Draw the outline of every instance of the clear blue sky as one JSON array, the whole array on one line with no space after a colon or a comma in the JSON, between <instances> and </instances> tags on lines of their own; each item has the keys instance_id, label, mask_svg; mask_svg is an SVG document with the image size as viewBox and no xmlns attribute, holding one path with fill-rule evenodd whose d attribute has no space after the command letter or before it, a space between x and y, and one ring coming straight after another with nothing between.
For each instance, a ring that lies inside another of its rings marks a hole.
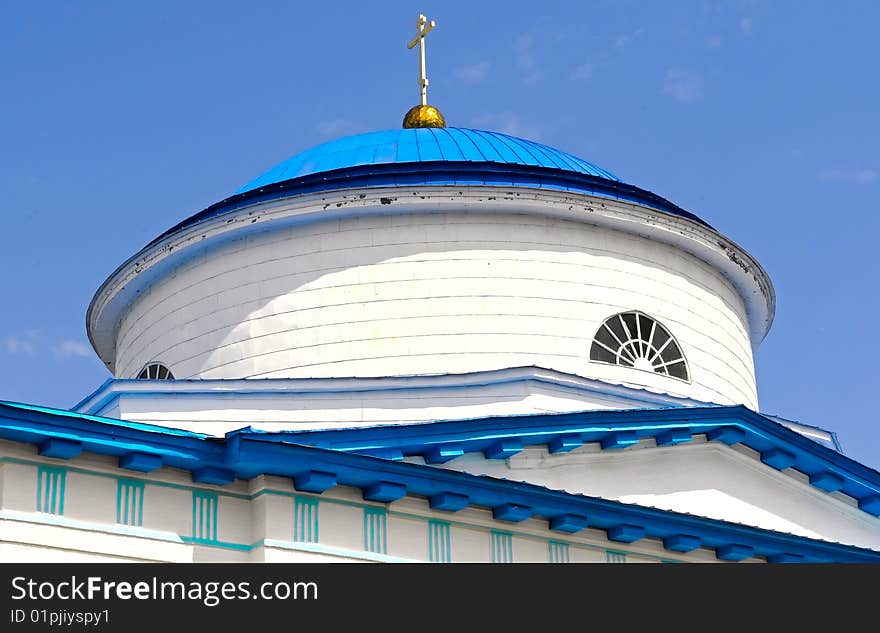
<instances>
[{"instance_id":1,"label":"clear blue sky","mask_svg":"<svg viewBox=\"0 0 880 633\"><path fill-rule=\"evenodd\" d=\"M172 224L225 197L272 164L323 140L353 132L398 127L404 112L418 100L416 53L405 48L420 9L439 23L428 44L429 96L453 125L487 128L532 138L575 153L698 214L755 255L772 276L779 297L776 322L756 357L762 410L836 430L848 455L880 468L880 417L876 401L880 371L878 236L880 232L880 85L878 81L880 2L865 1L487 2L119 2L33 2L0 3L0 209L3 224L0 233L0 398L68 407L109 377L87 344L83 316L94 290L117 265Z\"/></svg>"}]
</instances>

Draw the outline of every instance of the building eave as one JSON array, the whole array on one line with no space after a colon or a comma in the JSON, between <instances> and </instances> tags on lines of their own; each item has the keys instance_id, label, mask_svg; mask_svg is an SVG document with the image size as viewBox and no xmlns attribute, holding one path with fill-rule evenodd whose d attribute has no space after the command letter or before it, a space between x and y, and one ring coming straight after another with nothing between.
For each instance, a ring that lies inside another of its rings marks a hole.
<instances>
[{"instance_id":1,"label":"building eave","mask_svg":"<svg viewBox=\"0 0 880 633\"><path fill-rule=\"evenodd\" d=\"M533 381L589 394L598 393L617 396L648 406L700 406L708 403L655 390L580 376L536 366L524 366L491 370L449 374L432 374L378 377L228 379L155 380L133 379L109 379L70 409L89 414L97 414L116 398L121 396L186 398L191 397L229 397L243 398L273 395L293 397L318 393L367 393L371 392L426 389L430 390L463 389L482 386Z\"/></svg>"},{"instance_id":2,"label":"building eave","mask_svg":"<svg viewBox=\"0 0 880 633\"><path fill-rule=\"evenodd\" d=\"M243 433L219 440L178 433L163 433L160 427L137 428L128 424L115 424L68 412L0 403L0 439L36 444L41 454L67 460L83 451L119 457L120 467L147 472L163 465L190 471L195 482L219 485L264 474L292 478L297 489L319 494L339 484L360 489L366 499L388 502L410 495L426 498L436 510L456 511L471 505L492 510L497 519L522 520L531 516L546 520L550 529L568 533L589 527L606 531L610 540L633 542L643 538L656 539L673 551L685 541L688 547L712 548L722 560L731 552L775 560L793 560L819 562L880 562L880 552L748 526L545 488L540 486L323 448L311 447Z\"/></svg>"},{"instance_id":3,"label":"building eave","mask_svg":"<svg viewBox=\"0 0 880 633\"><path fill-rule=\"evenodd\" d=\"M488 457L508 457L528 446L546 446L550 452L566 452L587 443L598 443L606 450L620 449L650 438L660 447L690 442L695 435L705 435L707 440L730 445L741 445L753 450L767 467L782 471L792 468L804 474L813 486L827 493L839 491L853 498L862 510L874 516L880 516L880 473L780 423L740 405L728 406L710 406L651 408L498 416L400 425L382 425L344 429L268 432L246 429L230 432L228 436L257 437L267 441L288 442L393 459L420 456L428 463L442 463L464 453L482 453Z\"/></svg>"}]
</instances>

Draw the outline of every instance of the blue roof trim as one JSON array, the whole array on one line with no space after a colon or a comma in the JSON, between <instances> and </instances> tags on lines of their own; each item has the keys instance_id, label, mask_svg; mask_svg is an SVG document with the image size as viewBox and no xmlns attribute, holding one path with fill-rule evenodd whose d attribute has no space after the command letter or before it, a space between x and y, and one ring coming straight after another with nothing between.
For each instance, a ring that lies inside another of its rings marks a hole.
<instances>
[{"instance_id":1,"label":"blue roof trim","mask_svg":"<svg viewBox=\"0 0 880 633\"><path fill-rule=\"evenodd\" d=\"M606 530L610 538L625 532L630 540L646 537L662 540L674 550L685 535L689 543L716 549L716 555L723 558L730 550L745 551L776 560L795 557L814 562L880 562L880 552L706 518L547 489L540 486L408 463L276 441L269 437L242 434L216 439L171 433L164 434L123 424L112 424L96 418L37 407L12 406L0 403L0 438L41 445L49 438L65 438L80 444L81 450L120 457L133 452L160 458L162 465L192 471L194 481L207 481L221 485L236 478L250 479L261 474L289 477L307 484L316 478L307 476L318 472L327 482L359 488L368 494L379 486L426 498L451 511L470 505L496 510L517 507L568 532L581 525Z\"/></svg>"},{"instance_id":2,"label":"blue roof trim","mask_svg":"<svg viewBox=\"0 0 880 633\"><path fill-rule=\"evenodd\" d=\"M171 234L205 220L248 205L298 195L358 188L410 186L460 186L481 185L516 188L521 187L573 192L632 202L696 222L706 227L713 228L700 218L656 194L629 184L592 175L540 166L526 166L517 164L485 163L436 160L432 161L383 165L378 164L337 169L293 178L269 184L234 195L211 206L167 230L148 245L154 244Z\"/></svg>"},{"instance_id":3,"label":"blue roof trim","mask_svg":"<svg viewBox=\"0 0 880 633\"><path fill-rule=\"evenodd\" d=\"M709 439L730 444L741 443L758 452L768 466L781 470L792 467L810 477L813 485L826 492L840 491L859 501L863 510L875 516L873 499L880 498L880 472L864 465L743 406L722 406L590 411L570 413L512 415L425 423L325 430L268 432L246 429L231 432L229 436L258 437L266 441L293 442L341 451L381 456L395 450L402 456L424 456L429 464L437 447L459 449L463 452L482 452L489 456L495 452L500 441L515 440L522 445L546 445L556 452L567 444L572 448L585 442L599 442L606 448L620 448L639 439L653 438L661 445L679 444L692 438L692 434L706 434ZM830 488L828 474L839 486Z\"/></svg>"},{"instance_id":4,"label":"blue roof trim","mask_svg":"<svg viewBox=\"0 0 880 633\"><path fill-rule=\"evenodd\" d=\"M409 389L454 390L470 387L535 381L591 393L599 391L630 400L635 408L673 406L711 406L710 403L634 387L577 376L536 366L521 366L508 368L452 374L420 376L414 375L374 378L356 377L328 378L196 379L154 380L111 378L71 408L71 411L96 414L119 396L189 397L199 395L222 397L259 396L269 394L293 396L303 393L343 393ZM345 385L320 389L306 386L314 383ZM583 384L571 384L567 379L581 380ZM438 379L443 382L436 384L429 382Z\"/></svg>"},{"instance_id":5,"label":"blue roof trim","mask_svg":"<svg viewBox=\"0 0 880 633\"><path fill-rule=\"evenodd\" d=\"M5 408L15 409L25 412L29 412L37 415L42 414L69 418L73 421L84 420L147 432L176 436L199 438L208 438L208 435L162 426L91 415L72 411L9 401L0 401L0 416ZM105 381L105 385L113 379Z\"/></svg>"}]
</instances>

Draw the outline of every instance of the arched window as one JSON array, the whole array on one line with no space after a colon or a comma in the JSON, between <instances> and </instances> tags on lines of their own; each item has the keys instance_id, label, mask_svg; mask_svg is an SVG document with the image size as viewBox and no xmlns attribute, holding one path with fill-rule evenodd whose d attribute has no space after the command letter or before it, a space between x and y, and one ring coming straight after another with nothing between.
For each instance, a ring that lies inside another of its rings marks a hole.
<instances>
[{"instance_id":1,"label":"arched window","mask_svg":"<svg viewBox=\"0 0 880 633\"><path fill-rule=\"evenodd\" d=\"M150 362L144 367L138 375L136 379L174 379L174 377L170 370L162 364L158 362Z\"/></svg>"},{"instance_id":2,"label":"arched window","mask_svg":"<svg viewBox=\"0 0 880 633\"><path fill-rule=\"evenodd\" d=\"M596 333L590 351L590 360L624 366L657 373L688 381L689 375L686 361L679 346L668 330L654 319L640 312L633 311L617 314L605 320Z\"/></svg>"}]
</instances>

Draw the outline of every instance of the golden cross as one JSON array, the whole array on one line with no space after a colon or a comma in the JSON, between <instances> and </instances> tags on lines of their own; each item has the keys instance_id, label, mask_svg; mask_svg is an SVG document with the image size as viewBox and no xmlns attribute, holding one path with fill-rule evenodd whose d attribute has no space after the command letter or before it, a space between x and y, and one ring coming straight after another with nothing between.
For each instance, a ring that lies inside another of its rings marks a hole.
<instances>
[{"instance_id":1,"label":"golden cross","mask_svg":"<svg viewBox=\"0 0 880 633\"><path fill-rule=\"evenodd\" d=\"M418 83L420 87L421 101L421 105L427 105L427 87L429 83L426 74L425 37L435 26L435 22L433 20L428 23L426 16L420 13L417 23L417 29L418 33L416 37L408 43L407 48L412 50L418 43L420 51L420 77Z\"/></svg>"}]
</instances>

